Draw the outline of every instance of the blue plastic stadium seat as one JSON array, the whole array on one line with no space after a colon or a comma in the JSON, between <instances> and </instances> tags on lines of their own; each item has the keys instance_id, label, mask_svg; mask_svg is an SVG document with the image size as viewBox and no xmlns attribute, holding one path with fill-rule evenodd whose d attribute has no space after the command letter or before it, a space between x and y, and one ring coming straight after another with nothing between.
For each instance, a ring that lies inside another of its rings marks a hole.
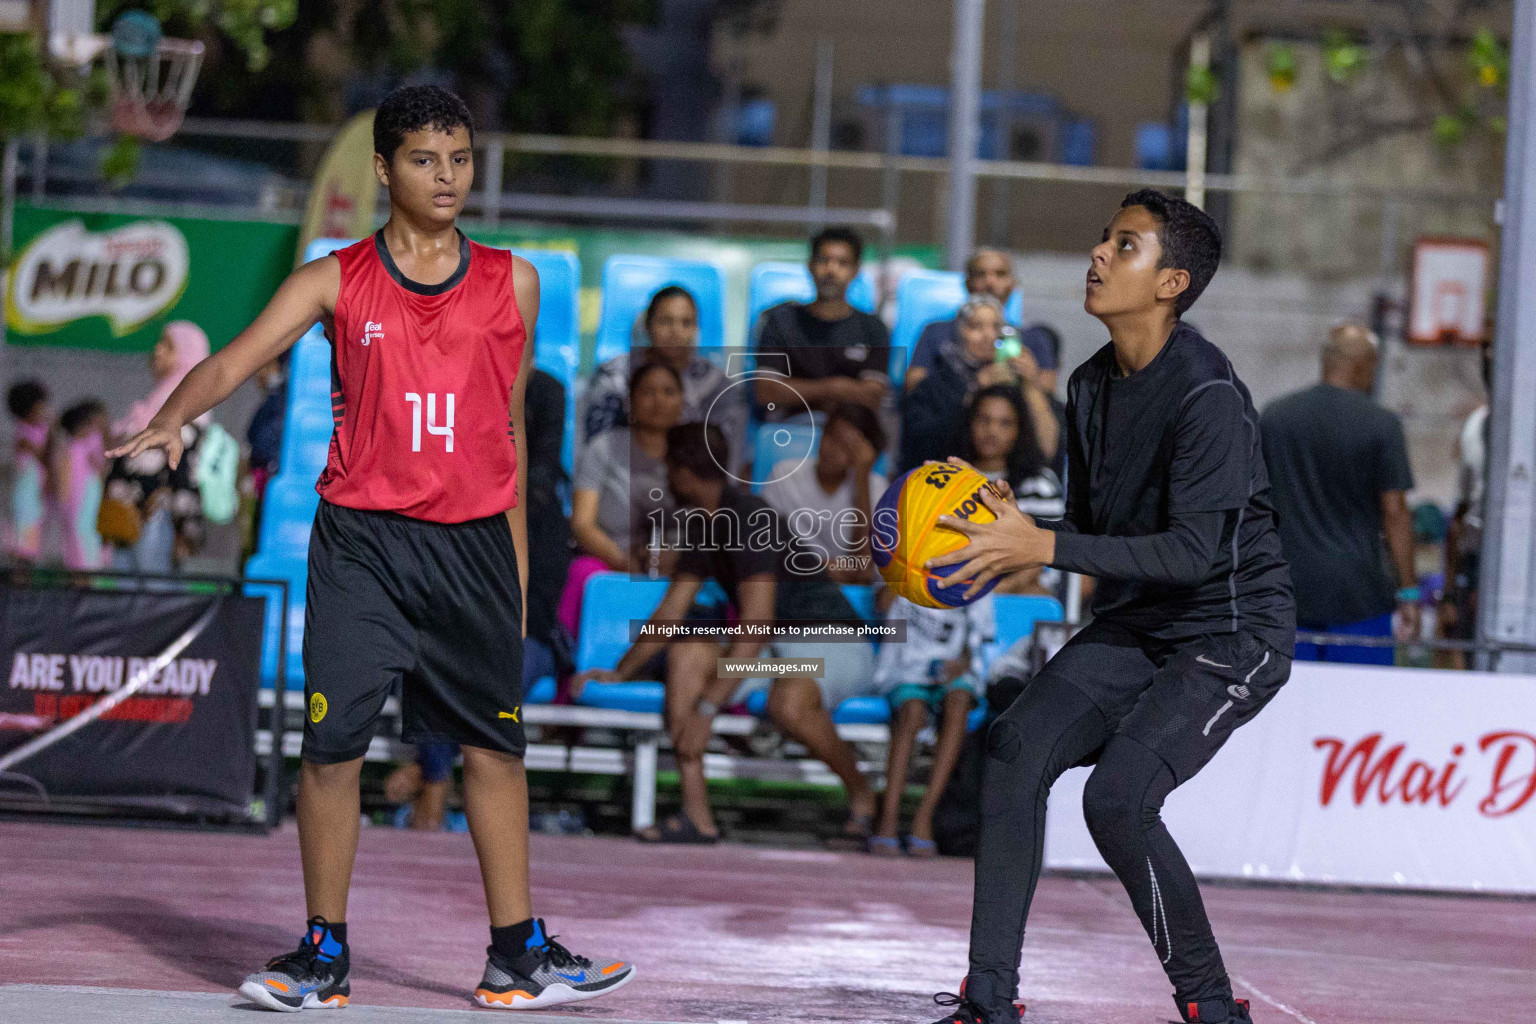
<instances>
[{"instance_id":1,"label":"blue plastic stadium seat","mask_svg":"<svg viewBox=\"0 0 1536 1024\"><path fill-rule=\"evenodd\" d=\"M551 676L546 676L538 678L525 692L524 704L548 704L554 700L557 692L557 686L555 678Z\"/></svg>"},{"instance_id":2,"label":"blue plastic stadium seat","mask_svg":"<svg viewBox=\"0 0 1536 1024\"><path fill-rule=\"evenodd\" d=\"M840 589L858 614L868 622L877 622L879 617L876 608L874 590L872 586L865 584L842 584Z\"/></svg>"},{"instance_id":3,"label":"blue plastic stadium seat","mask_svg":"<svg viewBox=\"0 0 1536 1024\"><path fill-rule=\"evenodd\" d=\"M587 684L578 703L585 706L616 710L659 714L663 710L665 698L664 683L651 681L627 681L614 683L592 682Z\"/></svg>"},{"instance_id":4,"label":"blue plastic stadium seat","mask_svg":"<svg viewBox=\"0 0 1536 1024\"><path fill-rule=\"evenodd\" d=\"M1042 596L1016 595L995 595L994 602L996 632L992 651L984 652L988 661L1006 651L1017 641L1031 635L1036 623L1042 621L1060 621L1064 616L1062 605L1054 598Z\"/></svg>"},{"instance_id":5,"label":"blue plastic stadium seat","mask_svg":"<svg viewBox=\"0 0 1536 1024\"><path fill-rule=\"evenodd\" d=\"M319 497L315 490L314 482L285 473L273 480L265 490L257 551L266 556L306 558L312 524L318 507Z\"/></svg>"},{"instance_id":6,"label":"blue plastic stadium seat","mask_svg":"<svg viewBox=\"0 0 1536 1024\"><path fill-rule=\"evenodd\" d=\"M892 333L892 375L897 378L903 376L923 329L930 323L953 318L966 298L964 277L961 273L926 270L913 270L903 277L897 288L896 301L896 321ZM1010 296L1004 310L1007 321L1017 325L1022 319L1022 295L1016 289Z\"/></svg>"},{"instance_id":7,"label":"blue plastic stadium seat","mask_svg":"<svg viewBox=\"0 0 1536 1024\"><path fill-rule=\"evenodd\" d=\"M565 417L561 453L562 463L567 473L572 472L580 350L579 294L580 286L580 267L575 253L565 250L515 249L511 252L528 260L539 273L539 310L536 328L534 357L535 365L557 379L565 390Z\"/></svg>"},{"instance_id":8,"label":"blue plastic stadium seat","mask_svg":"<svg viewBox=\"0 0 1536 1024\"><path fill-rule=\"evenodd\" d=\"M886 724L890 716L888 701L882 696L855 696L842 701L831 715L835 724Z\"/></svg>"},{"instance_id":9,"label":"blue plastic stadium seat","mask_svg":"<svg viewBox=\"0 0 1536 1024\"><path fill-rule=\"evenodd\" d=\"M288 582L287 650L286 655L286 688L301 689L303 685L302 646L304 622L305 585L307 577L307 559L302 556L283 556L258 553L247 562L245 575L257 579L280 579ZM261 679L263 687L272 687L276 678L280 631L282 627L279 600L268 600L264 622L262 641ZM254 596L270 596L274 588L252 584L246 589Z\"/></svg>"},{"instance_id":10,"label":"blue plastic stadium seat","mask_svg":"<svg viewBox=\"0 0 1536 1024\"><path fill-rule=\"evenodd\" d=\"M762 313L769 308L787 301L810 302L815 298L815 288L808 267L800 262L768 261L755 265L750 275L748 300L749 312L748 330L751 337ZM851 305L865 312L874 313L877 306L877 291L873 270L864 268L849 287L848 300Z\"/></svg>"},{"instance_id":11,"label":"blue plastic stadium seat","mask_svg":"<svg viewBox=\"0 0 1536 1024\"><path fill-rule=\"evenodd\" d=\"M819 445L820 432L812 424L766 423L755 427L751 490L755 493L761 490L763 484L769 480L774 466L786 459L800 459L808 455L814 458Z\"/></svg>"},{"instance_id":12,"label":"blue plastic stadium seat","mask_svg":"<svg viewBox=\"0 0 1536 1024\"><path fill-rule=\"evenodd\" d=\"M647 619L655 610L667 588L667 581L640 581L621 573L597 573L585 585L575 661L578 672L594 668L613 668L630 646L630 620ZM587 706L634 711L661 712L665 687L659 682L594 683L585 687L577 703Z\"/></svg>"},{"instance_id":13,"label":"blue plastic stadium seat","mask_svg":"<svg viewBox=\"0 0 1536 1024\"><path fill-rule=\"evenodd\" d=\"M675 284L686 288L693 296L698 306L699 324L698 346L702 349L721 348L724 343L724 309L725 275L720 267L709 263L648 256L615 255L604 263L602 279L602 308L594 352L594 363L599 365L630 350L634 328L653 295L663 287Z\"/></svg>"}]
</instances>

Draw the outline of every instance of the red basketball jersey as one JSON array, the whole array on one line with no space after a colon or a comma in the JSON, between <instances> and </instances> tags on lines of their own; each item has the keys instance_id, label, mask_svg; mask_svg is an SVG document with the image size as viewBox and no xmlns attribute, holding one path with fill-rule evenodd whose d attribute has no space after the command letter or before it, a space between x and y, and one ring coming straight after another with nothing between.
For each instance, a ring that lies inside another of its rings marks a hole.
<instances>
[{"instance_id":1,"label":"red basketball jersey","mask_svg":"<svg viewBox=\"0 0 1536 1024\"><path fill-rule=\"evenodd\" d=\"M517 455L510 427L510 399L528 334L514 296L512 254L460 238L460 267L439 285L423 285L405 278L390 256L380 232L335 253L341 264L341 283L331 330L333 432L327 464L316 490L327 502L355 509L393 512L419 519L451 524L495 515L515 506Z\"/></svg>"}]
</instances>

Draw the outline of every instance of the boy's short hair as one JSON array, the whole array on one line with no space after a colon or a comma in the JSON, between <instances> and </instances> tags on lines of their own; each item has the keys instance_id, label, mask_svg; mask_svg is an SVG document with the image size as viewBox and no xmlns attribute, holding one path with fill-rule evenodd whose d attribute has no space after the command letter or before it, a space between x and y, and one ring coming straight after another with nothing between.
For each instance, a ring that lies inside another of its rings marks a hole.
<instances>
[{"instance_id":1,"label":"boy's short hair","mask_svg":"<svg viewBox=\"0 0 1536 1024\"><path fill-rule=\"evenodd\" d=\"M465 128L473 142L474 128L472 115L462 99L448 90L436 85L416 85L397 88L386 97L376 110L373 125L374 150L387 161L391 160L407 133L427 129L449 132L459 127Z\"/></svg>"},{"instance_id":2,"label":"boy's short hair","mask_svg":"<svg viewBox=\"0 0 1536 1024\"><path fill-rule=\"evenodd\" d=\"M1189 309L1203 292L1215 273L1220 262L1222 243L1220 232L1214 220L1201 209L1183 199L1171 196L1158 190L1149 188L1135 191L1124 197L1121 207L1143 206L1160 222L1158 235L1162 250L1160 267L1186 270L1190 277L1189 286L1176 298L1175 311L1179 317Z\"/></svg>"},{"instance_id":3,"label":"boy's short hair","mask_svg":"<svg viewBox=\"0 0 1536 1024\"><path fill-rule=\"evenodd\" d=\"M88 423L93 417L106 415L107 409L103 402L97 399L85 399L71 406L60 415L59 424L64 432L72 435Z\"/></svg>"},{"instance_id":4,"label":"boy's short hair","mask_svg":"<svg viewBox=\"0 0 1536 1024\"><path fill-rule=\"evenodd\" d=\"M821 230L810 241L810 258L815 259L823 245L834 242L846 244L852 249L855 262L862 262L863 244L861 237L851 228L844 226L830 226Z\"/></svg>"},{"instance_id":5,"label":"boy's short hair","mask_svg":"<svg viewBox=\"0 0 1536 1024\"><path fill-rule=\"evenodd\" d=\"M676 425L668 430L665 463L670 468L686 469L702 481L724 481L727 475L723 466L730 464L729 445L721 429L713 423L692 422Z\"/></svg>"},{"instance_id":6,"label":"boy's short hair","mask_svg":"<svg viewBox=\"0 0 1536 1024\"><path fill-rule=\"evenodd\" d=\"M48 392L45 386L37 380L27 379L12 384L7 391L7 406L11 415L18 420L25 419L41 403L48 400Z\"/></svg>"},{"instance_id":7,"label":"boy's short hair","mask_svg":"<svg viewBox=\"0 0 1536 1024\"><path fill-rule=\"evenodd\" d=\"M823 429L823 433L830 430L837 421L847 423L859 432L878 454L886 447L886 436L877 414L867 406L859 403L839 403L828 412Z\"/></svg>"}]
</instances>

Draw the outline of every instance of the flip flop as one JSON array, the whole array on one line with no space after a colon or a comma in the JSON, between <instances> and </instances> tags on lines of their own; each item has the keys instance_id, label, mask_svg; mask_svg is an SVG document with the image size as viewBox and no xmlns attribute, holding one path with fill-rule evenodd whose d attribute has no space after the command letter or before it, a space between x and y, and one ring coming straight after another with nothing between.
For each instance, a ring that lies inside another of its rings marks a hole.
<instances>
[{"instance_id":1,"label":"flip flop","mask_svg":"<svg viewBox=\"0 0 1536 1024\"><path fill-rule=\"evenodd\" d=\"M905 839L905 847L907 854L913 857L925 859L934 858L938 856L936 844L933 840L922 839L916 836L908 835Z\"/></svg>"},{"instance_id":2,"label":"flip flop","mask_svg":"<svg viewBox=\"0 0 1536 1024\"><path fill-rule=\"evenodd\" d=\"M871 835L866 838L866 852L873 856L886 857L899 857L902 853L901 841L897 838L877 835Z\"/></svg>"},{"instance_id":3,"label":"flip flop","mask_svg":"<svg viewBox=\"0 0 1536 1024\"><path fill-rule=\"evenodd\" d=\"M689 845L713 845L719 842L719 835L709 835L701 831L687 815L683 814L665 820L654 826L655 831L654 835L643 832L635 832L636 839L643 843Z\"/></svg>"}]
</instances>

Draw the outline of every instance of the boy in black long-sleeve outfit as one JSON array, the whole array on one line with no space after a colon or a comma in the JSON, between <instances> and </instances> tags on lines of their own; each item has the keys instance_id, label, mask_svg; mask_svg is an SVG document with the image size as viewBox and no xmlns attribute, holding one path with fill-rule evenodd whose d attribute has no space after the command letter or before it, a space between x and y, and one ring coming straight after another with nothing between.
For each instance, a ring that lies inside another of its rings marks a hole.
<instances>
[{"instance_id":1,"label":"boy in black long-sleeve outfit","mask_svg":"<svg viewBox=\"0 0 1536 1024\"><path fill-rule=\"evenodd\" d=\"M1129 194L1093 250L1084 308L1108 327L1111 340L1072 375L1067 393L1068 505L1063 521L1036 523L1006 500L987 500L999 520L986 525L940 520L968 535L969 545L930 564L962 566L954 572L979 588L996 575L1044 564L1098 578L1093 621L1055 656L990 730L971 934L969 975L943 1024L991 1024L1019 1019L1015 1000L1024 926L1040 871L1047 793L1061 773L1074 765L1097 764L1083 794L1086 820L1100 852L1124 885L1175 990L1174 998L1185 1022L1249 1022L1247 1003L1235 998L1190 868L1158 815L1166 795L1201 770L1236 728L1258 713L1289 677L1296 619L1290 579L1275 527L1256 414L1247 390L1222 352L1180 319L1217 270L1221 242L1215 223L1195 206L1149 189Z\"/></svg>"}]
</instances>

